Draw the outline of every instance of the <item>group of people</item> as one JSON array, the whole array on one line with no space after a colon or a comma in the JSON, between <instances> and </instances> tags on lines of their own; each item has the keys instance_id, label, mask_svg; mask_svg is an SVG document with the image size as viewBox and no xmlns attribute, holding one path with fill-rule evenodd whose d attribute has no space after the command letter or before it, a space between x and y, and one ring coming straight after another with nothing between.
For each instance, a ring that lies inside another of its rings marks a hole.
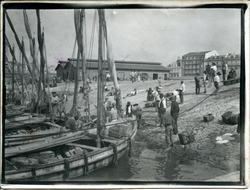
<instances>
[{"instance_id":1,"label":"group of people","mask_svg":"<svg viewBox=\"0 0 250 190\"><path fill-rule=\"evenodd\" d=\"M138 82L142 81L141 80L141 75L139 71L138 72L136 71L131 71L130 74L130 79L132 82L133 83L137 81Z\"/></svg>"}]
</instances>

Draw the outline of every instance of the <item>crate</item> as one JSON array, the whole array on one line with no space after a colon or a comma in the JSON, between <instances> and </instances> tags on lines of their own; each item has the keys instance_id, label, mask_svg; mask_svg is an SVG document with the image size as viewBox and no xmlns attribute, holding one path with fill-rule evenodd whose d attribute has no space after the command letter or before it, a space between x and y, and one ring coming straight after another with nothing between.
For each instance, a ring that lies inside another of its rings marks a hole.
<instances>
[{"instance_id":1,"label":"crate","mask_svg":"<svg viewBox=\"0 0 250 190\"><path fill-rule=\"evenodd\" d=\"M214 116L212 114L208 114L204 116L203 117L204 122L208 122L214 120Z\"/></svg>"}]
</instances>

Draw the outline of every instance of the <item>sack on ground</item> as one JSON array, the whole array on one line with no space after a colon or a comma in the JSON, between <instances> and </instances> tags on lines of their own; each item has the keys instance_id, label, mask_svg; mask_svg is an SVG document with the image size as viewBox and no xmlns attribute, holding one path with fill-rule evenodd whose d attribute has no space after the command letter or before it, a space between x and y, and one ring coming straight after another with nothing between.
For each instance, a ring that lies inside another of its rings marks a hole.
<instances>
[{"instance_id":1,"label":"sack on ground","mask_svg":"<svg viewBox=\"0 0 250 190\"><path fill-rule=\"evenodd\" d=\"M122 124L118 124L113 126L108 129L109 131L108 135L112 137L120 138L123 137L130 136L133 130L133 127L135 124L133 120L132 122L130 122Z\"/></svg>"},{"instance_id":2,"label":"sack on ground","mask_svg":"<svg viewBox=\"0 0 250 190\"><path fill-rule=\"evenodd\" d=\"M195 141L195 137L194 134L190 134L186 131L183 132L179 134L178 134L181 146L182 145L186 145L191 143Z\"/></svg>"},{"instance_id":3,"label":"sack on ground","mask_svg":"<svg viewBox=\"0 0 250 190\"><path fill-rule=\"evenodd\" d=\"M213 120L214 118L215 117L211 114L208 114L204 116L203 117L204 122L208 122Z\"/></svg>"},{"instance_id":4,"label":"sack on ground","mask_svg":"<svg viewBox=\"0 0 250 190\"><path fill-rule=\"evenodd\" d=\"M238 124L238 122L239 114L233 114L230 118L229 120L229 124L233 124L234 126L234 124Z\"/></svg>"},{"instance_id":5,"label":"sack on ground","mask_svg":"<svg viewBox=\"0 0 250 190\"><path fill-rule=\"evenodd\" d=\"M222 118L223 122L229 124L230 123L230 119L233 114L231 111L229 111L225 112L222 116Z\"/></svg>"}]
</instances>

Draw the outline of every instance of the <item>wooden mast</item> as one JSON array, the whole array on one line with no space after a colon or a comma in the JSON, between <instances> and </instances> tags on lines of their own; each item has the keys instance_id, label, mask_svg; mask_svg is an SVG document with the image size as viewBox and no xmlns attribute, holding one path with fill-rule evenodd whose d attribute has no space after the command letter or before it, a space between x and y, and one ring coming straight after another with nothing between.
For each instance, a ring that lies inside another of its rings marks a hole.
<instances>
[{"instance_id":1,"label":"wooden mast","mask_svg":"<svg viewBox=\"0 0 250 190\"><path fill-rule=\"evenodd\" d=\"M101 135L100 135L103 128L103 113L102 115L103 107L103 84L102 86L103 78L103 48L102 50L103 44L103 29L102 24L103 14L103 10L99 9L98 11L99 19L99 29L98 48L98 84L97 109L97 147L101 147L100 143Z\"/></svg>"},{"instance_id":2,"label":"wooden mast","mask_svg":"<svg viewBox=\"0 0 250 190\"><path fill-rule=\"evenodd\" d=\"M22 105L24 105L24 56L22 53L22 64L21 62L22 66L21 65L22 69L22 76L21 78L22 82L21 80L22 90ZM23 38L22 37L22 42L23 52L25 52L25 50Z\"/></svg>"},{"instance_id":3,"label":"wooden mast","mask_svg":"<svg viewBox=\"0 0 250 190\"><path fill-rule=\"evenodd\" d=\"M15 93L14 90L14 60L15 62L14 55L13 56L12 63L12 100L14 104ZM13 44L13 55L14 53L15 55L15 47Z\"/></svg>"}]
</instances>

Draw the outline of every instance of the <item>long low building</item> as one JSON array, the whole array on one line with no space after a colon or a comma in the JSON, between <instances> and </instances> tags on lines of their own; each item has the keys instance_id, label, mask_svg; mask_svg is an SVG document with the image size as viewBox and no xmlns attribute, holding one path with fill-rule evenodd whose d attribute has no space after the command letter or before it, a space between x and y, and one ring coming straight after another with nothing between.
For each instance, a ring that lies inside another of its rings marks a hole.
<instances>
[{"instance_id":1,"label":"long low building","mask_svg":"<svg viewBox=\"0 0 250 190\"><path fill-rule=\"evenodd\" d=\"M165 80L169 79L169 77L170 69L165 67L160 63L156 62L147 62L125 61L115 61L116 68L118 80L129 80L130 78L130 73L133 71L139 73L141 77L145 78L147 80L154 80L161 79ZM57 77L62 79L64 81L68 79L68 80L72 81L76 79L76 70L77 60L75 59L70 58L66 61L60 61L55 69L57 73ZM91 59L93 60L86 60L86 64L87 76L91 79L95 79L93 78L97 77L98 71L98 60ZM107 62L105 60L103 67L104 73L107 74L109 73ZM80 70L79 74L79 78L81 78L81 74L82 72ZM82 70L82 66L79 66L79 69Z\"/></svg>"}]
</instances>

